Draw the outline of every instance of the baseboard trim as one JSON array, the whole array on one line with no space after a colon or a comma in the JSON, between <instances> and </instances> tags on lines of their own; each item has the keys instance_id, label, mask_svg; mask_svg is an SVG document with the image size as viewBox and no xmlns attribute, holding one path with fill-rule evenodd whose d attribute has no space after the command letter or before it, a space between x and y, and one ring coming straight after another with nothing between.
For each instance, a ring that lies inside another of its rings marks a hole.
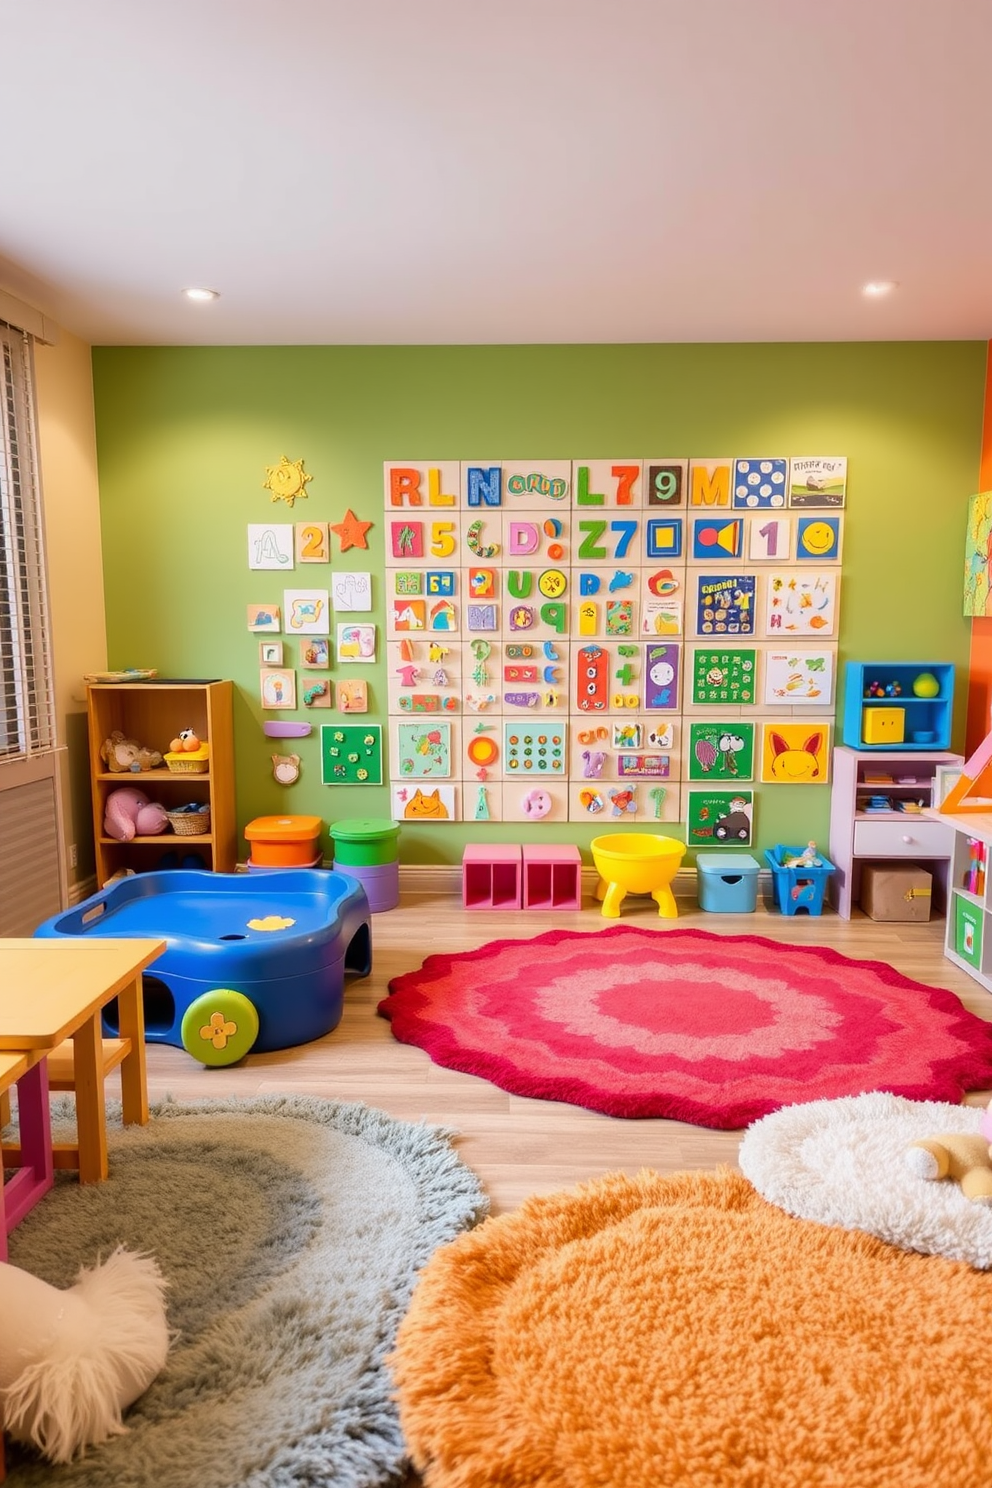
<instances>
[{"instance_id":1,"label":"baseboard trim","mask_svg":"<svg viewBox=\"0 0 992 1488\"><path fill-rule=\"evenodd\" d=\"M401 864L399 868L399 886L401 894L416 896L462 896L462 869L460 864ZM698 874L694 866L679 869L673 881L673 889L676 899L696 902L698 898ZM581 871L583 898L594 898L600 875L593 866L584 866ZM771 869L761 868L758 874L758 898L773 894ZM247 864L239 863L236 871L247 872ZM321 866L329 869L332 862L325 860Z\"/></svg>"},{"instance_id":2,"label":"baseboard trim","mask_svg":"<svg viewBox=\"0 0 992 1488\"><path fill-rule=\"evenodd\" d=\"M400 864L400 893L414 895L462 895L462 870L460 864L434 865ZM696 900L698 895L697 870L691 867L679 869L673 881L673 889L676 899ZM582 869L583 897L594 897L599 878L596 868L589 866ZM770 870L762 868L758 875L759 894L770 890L772 878Z\"/></svg>"},{"instance_id":3,"label":"baseboard trim","mask_svg":"<svg viewBox=\"0 0 992 1488\"><path fill-rule=\"evenodd\" d=\"M97 891L96 873L78 881L68 887L68 907L72 908L89 897Z\"/></svg>"}]
</instances>

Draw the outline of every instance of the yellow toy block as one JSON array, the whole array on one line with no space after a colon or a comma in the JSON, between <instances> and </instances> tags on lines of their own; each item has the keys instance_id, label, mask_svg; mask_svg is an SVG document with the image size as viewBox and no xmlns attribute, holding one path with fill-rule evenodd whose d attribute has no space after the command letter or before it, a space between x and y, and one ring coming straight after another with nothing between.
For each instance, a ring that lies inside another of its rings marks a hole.
<instances>
[{"instance_id":1,"label":"yellow toy block","mask_svg":"<svg viewBox=\"0 0 992 1488\"><path fill-rule=\"evenodd\" d=\"M867 744L899 744L905 741L905 709L900 707L885 708L864 708L862 716L862 727L863 741Z\"/></svg>"}]
</instances>

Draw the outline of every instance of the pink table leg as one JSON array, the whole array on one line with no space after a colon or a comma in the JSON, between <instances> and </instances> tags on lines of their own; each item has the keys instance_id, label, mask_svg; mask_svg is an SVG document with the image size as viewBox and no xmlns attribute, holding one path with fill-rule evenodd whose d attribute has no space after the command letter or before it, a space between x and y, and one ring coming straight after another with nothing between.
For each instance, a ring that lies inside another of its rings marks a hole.
<instances>
[{"instance_id":1,"label":"pink table leg","mask_svg":"<svg viewBox=\"0 0 992 1488\"><path fill-rule=\"evenodd\" d=\"M19 1169L0 1191L0 1260L7 1260L7 1236L33 1206L51 1189L53 1182L53 1156L50 1125L47 1064L44 1057L17 1081L21 1152Z\"/></svg>"}]
</instances>

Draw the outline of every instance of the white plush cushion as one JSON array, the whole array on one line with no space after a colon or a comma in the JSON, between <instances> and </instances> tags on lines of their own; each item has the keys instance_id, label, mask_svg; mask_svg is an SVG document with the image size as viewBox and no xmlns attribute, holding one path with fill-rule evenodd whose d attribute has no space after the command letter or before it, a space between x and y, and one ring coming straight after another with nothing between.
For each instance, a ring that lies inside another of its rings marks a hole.
<instances>
[{"instance_id":1,"label":"white plush cushion","mask_svg":"<svg viewBox=\"0 0 992 1488\"><path fill-rule=\"evenodd\" d=\"M14 1265L0 1263L0 1419L12 1438L34 1446L53 1462L67 1462L84 1449L123 1431L122 1412L146 1390L165 1363L170 1341L164 1299L165 1284L155 1260L117 1248L103 1264L80 1271L74 1287L60 1291Z\"/></svg>"},{"instance_id":2,"label":"white plush cushion","mask_svg":"<svg viewBox=\"0 0 992 1488\"><path fill-rule=\"evenodd\" d=\"M905 1153L913 1140L945 1133L979 1133L984 1113L982 1108L911 1100L878 1091L866 1094L785 1107L751 1124L741 1141L739 1167L765 1199L797 1217L864 1231L905 1249L967 1261L978 1269L992 1269L992 1209L967 1200L952 1180L928 1181L914 1173Z\"/></svg>"}]
</instances>

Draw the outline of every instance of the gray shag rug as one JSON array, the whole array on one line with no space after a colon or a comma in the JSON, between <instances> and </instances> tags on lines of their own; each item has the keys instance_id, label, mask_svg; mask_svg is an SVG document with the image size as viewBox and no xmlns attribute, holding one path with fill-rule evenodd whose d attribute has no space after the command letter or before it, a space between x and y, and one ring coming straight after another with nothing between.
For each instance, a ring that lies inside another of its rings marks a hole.
<instances>
[{"instance_id":1,"label":"gray shag rug","mask_svg":"<svg viewBox=\"0 0 992 1488\"><path fill-rule=\"evenodd\" d=\"M457 1157L443 1128L403 1122L361 1105L290 1096L156 1105L147 1128L110 1127L110 1182L81 1188L68 1174L10 1236L10 1261L58 1287L70 1286L80 1265L91 1265L119 1244L154 1255L167 1278L169 1323L179 1333L164 1371L124 1418L129 1430L66 1467L53 1467L14 1445L8 1446L8 1483L14 1488L358 1488L402 1483L408 1464L386 1361L419 1271L438 1247L483 1218L488 1205L475 1175ZM71 1109L54 1102L53 1121Z\"/></svg>"}]
</instances>

